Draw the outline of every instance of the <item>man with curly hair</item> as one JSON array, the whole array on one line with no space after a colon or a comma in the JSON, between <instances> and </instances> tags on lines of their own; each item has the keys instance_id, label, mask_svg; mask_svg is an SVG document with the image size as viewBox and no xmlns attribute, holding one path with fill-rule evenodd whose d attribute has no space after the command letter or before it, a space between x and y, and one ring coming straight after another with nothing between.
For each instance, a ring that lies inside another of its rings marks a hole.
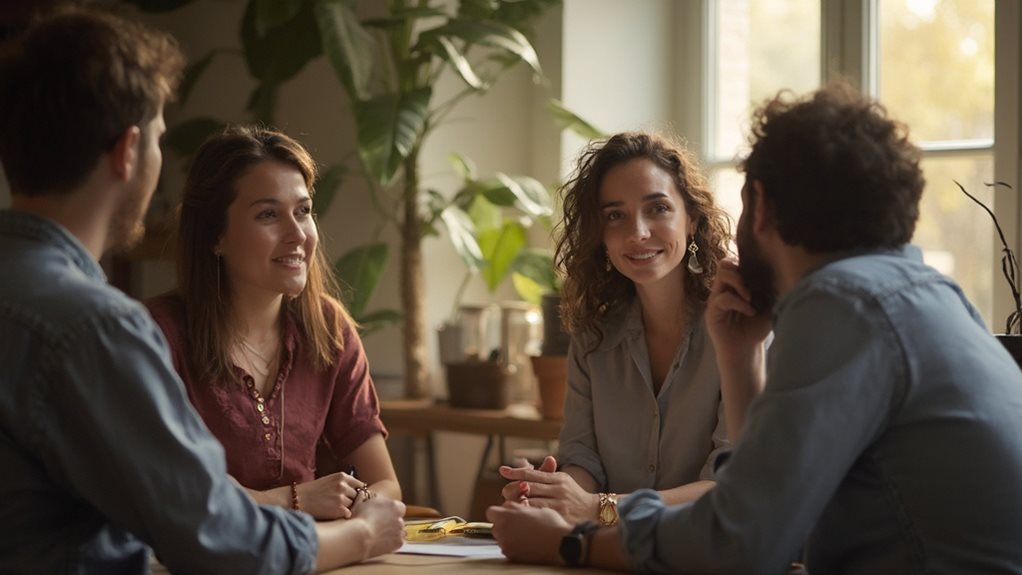
<instances>
[{"instance_id":1,"label":"man with curly hair","mask_svg":"<svg viewBox=\"0 0 1022 575\"><path fill-rule=\"evenodd\" d=\"M924 184L917 148L910 143L904 126L888 117L883 107L837 84L798 99L781 94L755 113L737 239L740 262L722 262L708 303L706 322L715 346L724 402L729 406L728 430L736 449L717 461L716 487L694 503L668 506L652 491L639 491L621 502L619 527L596 530L570 525L545 511L507 505L489 510L495 534L509 558L522 561L579 563L662 572L783 573L802 550L810 573L1022 573L1022 372L988 330L957 284L923 263L919 249L910 246ZM766 358L761 344L772 328L774 337Z\"/></svg>"}]
</instances>

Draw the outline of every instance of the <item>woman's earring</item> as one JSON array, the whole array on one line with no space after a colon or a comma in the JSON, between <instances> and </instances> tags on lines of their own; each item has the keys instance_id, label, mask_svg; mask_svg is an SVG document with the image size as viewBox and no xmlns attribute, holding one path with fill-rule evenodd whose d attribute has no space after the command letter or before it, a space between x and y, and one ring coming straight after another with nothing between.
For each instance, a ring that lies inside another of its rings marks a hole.
<instances>
[{"instance_id":1,"label":"woman's earring","mask_svg":"<svg viewBox=\"0 0 1022 575\"><path fill-rule=\"evenodd\" d=\"M610 257L609 256L609 252L605 254L605 271L610 272L613 268Z\"/></svg>"},{"instance_id":2,"label":"woman's earring","mask_svg":"<svg viewBox=\"0 0 1022 575\"><path fill-rule=\"evenodd\" d=\"M689 255L687 266L689 272L695 275L699 275L703 273L704 269L697 259L697 253L699 248L693 238L690 242L687 248Z\"/></svg>"},{"instance_id":3,"label":"woman's earring","mask_svg":"<svg viewBox=\"0 0 1022 575\"><path fill-rule=\"evenodd\" d=\"M217 299L220 300L221 298L221 282L220 278L221 272L220 270L222 262L221 259L221 253L218 247L214 252L216 259L215 266L216 264L216 277Z\"/></svg>"}]
</instances>

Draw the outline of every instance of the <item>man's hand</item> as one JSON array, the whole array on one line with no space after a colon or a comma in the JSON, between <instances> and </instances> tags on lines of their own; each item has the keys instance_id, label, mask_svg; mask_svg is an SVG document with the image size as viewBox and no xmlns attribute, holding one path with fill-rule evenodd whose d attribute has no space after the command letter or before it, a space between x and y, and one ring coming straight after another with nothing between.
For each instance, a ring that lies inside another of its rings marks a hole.
<instances>
[{"instance_id":1,"label":"man's hand","mask_svg":"<svg viewBox=\"0 0 1022 575\"><path fill-rule=\"evenodd\" d=\"M561 538L570 532L573 527L561 515L551 509L541 509L512 502L506 502L501 506L491 506L486 513L487 520L493 523L493 535L505 556L513 562L556 565L561 564L559 549Z\"/></svg>"},{"instance_id":2,"label":"man's hand","mask_svg":"<svg viewBox=\"0 0 1022 575\"><path fill-rule=\"evenodd\" d=\"M750 293L743 283L738 271L738 262L733 258L727 258L719 262L717 273L706 305L705 320L708 331L714 345L719 364L726 364L736 361L746 360L758 350L771 330L770 318L766 315L758 315L752 306Z\"/></svg>"},{"instance_id":3,"label":"man's hand","mask_svg":"<svg viewBox=\"0 0 1022 575\"><path fill-rule=\"evenodd\" d=\"M368 500L360 500L351 512L351 519L364 521L369 531L368 544L368 554L365 558L373 557L395 551L402 546L404 539L404 524L402 518L405 511L404 503L384 497L375 497Z\"/></svg>"}]
</instances>

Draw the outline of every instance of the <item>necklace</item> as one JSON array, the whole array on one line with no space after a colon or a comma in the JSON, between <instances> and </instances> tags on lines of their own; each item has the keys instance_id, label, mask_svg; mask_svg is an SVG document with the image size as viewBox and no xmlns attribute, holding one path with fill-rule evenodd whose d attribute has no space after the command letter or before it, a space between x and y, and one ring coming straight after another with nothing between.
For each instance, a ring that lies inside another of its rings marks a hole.
<instances>
[{"instance_id":1,"label":"necklace","mask_svg":"<svg viewBox=\"0 0 1022 575\"><path fill-rule=\"evenodd\" d=\"M268 358L261 353L243 337L239 339L242 355L246 358L253 369L263 378L269 375L271 365L276 358L276 354ZM256 358L260 362L255 362ZM262 364L260 369L259 363ZM279 348L279 342L277 347Z\"/></svg>"}]
</instances>

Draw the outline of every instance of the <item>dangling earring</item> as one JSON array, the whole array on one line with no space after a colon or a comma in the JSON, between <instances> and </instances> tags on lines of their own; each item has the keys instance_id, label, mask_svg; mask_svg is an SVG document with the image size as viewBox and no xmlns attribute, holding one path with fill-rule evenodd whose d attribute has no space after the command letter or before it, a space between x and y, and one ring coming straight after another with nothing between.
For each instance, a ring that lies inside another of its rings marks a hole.
<instances>
[{"instance_id":1,"label":"dangling earring","mask_svg":"<svg viewBox=\"0 0 1022 575\"><path fill-rule=\"evenodd\" d=\"M609 256L609 252L605 252L605 270L606 272L610 272L613 268L610 257Z\"/></svg>"},{"instance_id":2,"label":"dangling earring","mask_svg":"<svg viewBox=\"0 0 1022 575\"><path fill-rule=\"evenodd\" d=\"M699 275L703 273L704 269L699 262L697 258L697 252L700 250L693 238L687 248L689 255L687 266L689 272L695 275Z\"/></svg>"},{"instance_id":3,"label":"dangling earring","mask_svg":"<svg viewBox=\"0 0 1022 575\"><path fill-rule=\"evenodd\" d=\"M221 272L220 268L222 263L221 258L221 253L218 247L214 252L216 259L216 278L217 298L220 302L222 298L221 285L221 281L220 276Z\"/></svg>"}]
</instances>

